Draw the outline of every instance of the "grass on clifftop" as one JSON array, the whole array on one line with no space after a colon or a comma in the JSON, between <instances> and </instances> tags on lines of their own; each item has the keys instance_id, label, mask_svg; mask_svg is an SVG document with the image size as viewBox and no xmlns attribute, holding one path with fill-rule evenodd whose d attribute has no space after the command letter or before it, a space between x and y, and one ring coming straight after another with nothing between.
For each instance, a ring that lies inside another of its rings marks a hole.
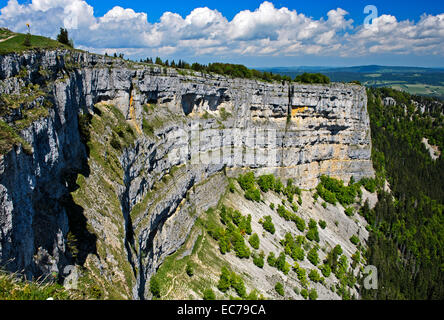
<instances>
[{"instance_id":1,"label":"grass on clifftop","mask_svg":"<svg viewBox=\"0 0 444 320\"><path fill-rule=\"evenodd\" d=\"M5 154L11 150L13 146L21 145L26 153L31 154L32 150L31 146L12 129L9 125L4 122L0 120L0 155Z\"/></svg>"},{"instance_id":2,"label":"grass on clifftop","mask_svg":"<svg viewBox=\"0 0 444 320\"><path fill-rule=\"evenodd\" d=\"M0 300L46 300L51 297L55 300L65 300L70 299L70 294L61 285L48 283L47 284L43 284L36 282L27 282L17 277L13 274L6 273L0 270Z\"/></svg>"},{"instance_id":3,"label":"grass on clifftop","mask_svg":"<svg viewBox=\"0 0 444 320\"><path fill-rule=\"evenodd\" d=\"M11 33L7 34L8 31L3 30L0 34L0 51L0 55L12 53L18 53L30 50L41 49L71 49L71 48L55 40L41 36L31 35L30 40L30 46L26 46L24 45L26 34Z\"/></svg>"}]
</instances>

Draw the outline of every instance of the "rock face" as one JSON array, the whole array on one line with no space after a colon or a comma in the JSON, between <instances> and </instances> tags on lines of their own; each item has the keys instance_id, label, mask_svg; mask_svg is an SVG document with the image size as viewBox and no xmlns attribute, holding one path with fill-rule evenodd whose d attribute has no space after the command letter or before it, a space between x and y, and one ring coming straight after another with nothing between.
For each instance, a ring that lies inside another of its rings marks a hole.
<instances>
[{"instance_id":1,"label":"rock face","mask_svg":"<svg viewBox=\"0 0 444 320\"><path fill-rule=\"evenodd\" d=\"M165 258L183 244L198 214L218 201L218 192L223 192L224 182L213 183L215 174L222 171L233 176L245 168L275 174L283 178L294 178L301 187L310 188L315 187L321 174L325 174L348 181L352 175L356 180L374 175L371 160L371 142L366 93L362 86L341 84L311 85L270 83L189 72L185 73L157 66L138 64L82 52L46 51L0 56L0 93L6 97L26 94L32 98L1 114L3 120L14 128L30 111L38 110L43 101L51 102L47 114L34 119L26 128L19 130L22 137L32 148L32 155L25 153L22 147L16 147L0 157L0 264L11 270L23 270L30 277L59 271L74 260L67 250L67 237L75 222L85 218L90 228L85 232L98 235L113 228L100 224L100 215L86 207L82 216L77 213L71 194L78 187L75 182L77 175L100 175L100 167L96 162L88 165L89 153L79 132L78 114L94 114L96 104L115 105L137 134L134 143L122 151L119 159L124 181L111 181L119 200L121 215L113 227L124 229L123 252L132 268L134 280L131 284L132 298L145 298L147 280ZM32 83L46 88L45 93L34 95L25 90ZM173 176L173 183L160 183L167 176ZM100 257L100 252L88 251Z\"/></svg>"}]
</instances>

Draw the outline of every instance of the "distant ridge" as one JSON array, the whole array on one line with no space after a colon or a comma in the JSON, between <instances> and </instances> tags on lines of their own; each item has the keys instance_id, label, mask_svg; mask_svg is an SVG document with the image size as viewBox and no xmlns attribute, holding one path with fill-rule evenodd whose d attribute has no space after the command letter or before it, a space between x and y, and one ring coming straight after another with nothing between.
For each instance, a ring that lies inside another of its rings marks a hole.
<instances>
[{"instance_id":1,"label":"distant ridge","mask_svg":"<svg viewBox=\"0 0 444 320\"><path fill-rule=\"evenodd\" d=\"M366 73L394 73L417 72L423 73L428 72L444 72L444 68L433 68L419 67L397 66L364 65L362 66L340 67L316 66L305 66L283 67L257 68L260 70L271 72L343 72Z\"/></svg>"}]
</instances>

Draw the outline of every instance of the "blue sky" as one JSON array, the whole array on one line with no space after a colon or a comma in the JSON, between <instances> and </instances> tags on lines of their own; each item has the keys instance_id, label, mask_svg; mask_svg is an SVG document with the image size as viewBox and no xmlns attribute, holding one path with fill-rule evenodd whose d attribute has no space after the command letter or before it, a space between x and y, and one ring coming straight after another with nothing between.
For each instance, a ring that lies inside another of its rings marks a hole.
<instances>
[{"instance_id":1,"label":"blue sky","mask_svg":"<svg viewBox=\"0 0 444 320\"><path fill-rule=\"evenodd\" d=\"M67 28L77 47L94 52L105 53L121 52L134 59L159 56L165 59L184 59L190 62L206 63L215 61L241 63L254 67L313 65L324 66L343 66L372 64L444 67L444 1L432 0L415 1L345 0L302 1L278 0L259 1L249 0L202 1L192 0L185 1L85 0L1 0L0 5L0 25L18 32L26 32L25 23L31 23L33 33L54 37L62 25ZM374 5L379 13L368 28L364 28L364 8L368 5Z\"/></svg>"},{"instance_id":2,"label":"blue sky","mask_svg":"<svg viewBox=\"0 0 444 320\"><path fill-rule=\"evenodd\" d=\"M318 19L325 16L328 11L339 7L349 12L351 18L357 22L362 23L364 19L363 9L367 5L376 5L380 14L391 14L402 20L409 19L417 21L423 13L436 14L444 13L444 1L440 0L426 0L422 1L402 0L322 0L318 1L296 0L280 0L278 1L272 1L276 7L286 7L290 9L295 9L300 12ZM175 12L185 16L189 14L192 10L198 7L208 7L211 9L216 9L224 14L230 21L240 10L249 10L254 11L264 1L256 0L208 0L204 1L192 0L185 1L175 0L162 1L118 0L111 0L107 1L99 0L91 0L87 2L93 6L97 15L103 15L116 5L140 11L147 12L150 23L158 21L162 14L167 11ZM25 3L30 1L19 1Z\"/></svg>"}]
</instances>

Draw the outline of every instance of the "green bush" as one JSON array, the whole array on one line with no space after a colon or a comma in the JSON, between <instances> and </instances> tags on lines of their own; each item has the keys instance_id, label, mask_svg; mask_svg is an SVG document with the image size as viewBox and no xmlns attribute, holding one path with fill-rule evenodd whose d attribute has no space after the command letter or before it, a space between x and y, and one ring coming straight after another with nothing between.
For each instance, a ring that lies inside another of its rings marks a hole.
<instances>
[{"instance_id":1,"label":"green bush","mask_svg":"<svg viewBox=\"0 0 444 320\"><path fill-rule=\"evenodd\" d=\"M186 266L186 272L189 277L192 277L194 274L194 268L191 262L188 262Z\"/></svg>"},{"instance_id":2,"label":"green bush","mask_svg":"<svg viewBox=\"0 0 444 320\"><path fill-rule=\"evenodd\" d=\"M328 177L324 175L321 177L321 181L318 185L316 189L318 194L327 202L334 205L338 202L342 205L345 206L353 204L355 199L358 194L359 184L354 184L347 186L344 185L343 181Z\"/></svg>"},{"instance_id":3,"label":"green bush","mask_svg":"<svg viewBox=\"0 0 444 320\"><path fill-rule=\"evenodd\" d=\"M253 262L257 267L262 268L264 267L264 254L262 251L259 255L255 254L254 256L253 254Z\"/></svg>"},{"instance_id":4,"label":"green bush","mask_svg":"<svg viewBox=\"0 0 444 320\"><path fill-rule=\"evenodd\" d=\"M231 241L233 244L233 248L236 254L236 256L242 259L244 258L248 259L250 255L250 250L245 243L244 237L238 232L240 231L234 231L231 235L232 239Z\"/></svg>"},{"instance_id":5,"label":"green bush","mask_svg":"<svg viewBox=\"0 0 444 320\"><path fill-rule=\"evenodd\" d=\"M228 290L231 286L231 275L229 270L225 267L223 267L221 271L221 273L219 281L217 287L220 291L224 293L228 291Z\"/></svg>"},{"instance_id":6,"label":"green bush","mask_svg":"<svg viewBox=\"0 0 444 320\"><path fill-rule=\"evenodd\" d=\"M260 192L257 188L253 188L245 191L245 195L244 195L247 200L249 200L259 202L261 201L261 196Z\"/></svg>"},{"instance_id":7,"label":"green bush","mask_svg":"<svg viewBox=\"0 0 444 320\"><path fill-rule=\"evenodd\" d=\"M267 258L267 262L271 267L275 267L276 263L276 260L274 252L270 252Z\"/></svg>"},{"instance_id":8,"label":"green bush","mask_svg":"<svg viewBox=\"0 0 444 320\"><path fill-rule=\"evenodd\" d=\"M345 209L345 214L348 216L353 216L354 214L354 209L351 207L349 207Z\"/></svg>"},{"instance_id":9,"label":"green bush","mask_svg":"<svg viewBox=\"0 0 444 320\"><path fill-rule=\"evenodd\" d=\"M267 192L274 189L275 179L274 175L270 174L271 175L263 175L258 178L257 182L261 190L266 193Z\"/></svg>"},{"instance_id":10,"label":"green bush","mask_svg":"<svg viewBox=\"0 0 444 320\"><path fill-rule=\"evenodd\" d=\"M317 253L318 248L317 247L313 247L308 253L307 255L307 259L315 266L316 266L319 264L319 260L318 251Z\"/></svg>"},{"instance_id":11,"label":"green bush","mask_svg":"<svg viewBox=\"0 0 444 320\"><path fill-rule=\"evenodd\" d=\"M318 296L316 289L314 289L314 288L310 290L309 295L309 299L312 300L317 300Z\"/></svg>"},{"instance_id":12,"label":"green bush","mask_svg":"<svg viewBox=\"0 0 444 320\"><path fill-rule=\"evenodd\" d=\"M326 278L330 276L331 272L331 268L330 267L328 264L325 264L320 267L322 268L320 268L322 273Z\"/></svg>"},{"instance_id":13,"label":"green bush","mask_svg":"<svg viewBox=\"0 0 444 320\"><path fill-rule=\"evenodd\" d=\"M215 294L213 290L209 288L210 289L206 289L203 293L203 299L206 300L215 300L216 298Z\"/></svg>"},{"instance_id":14,"label":"green bush","mask_svg":"<svg viewBox=\"0 0 444 320\"><path fill-rule=\"evenodd\" d=\"M364 188L368 191L372 193L374 193L376 192L377 184L376 179L366 178L362 178L359 183L360 185L364 186Z\"/></svg>"},{"instance_id":15,"label":"green bush","mask_svg":"<svg viewBox=\"0 0 444 320\"><path fill-rule=\"evenodd\" d=\"M154 276L152 276L150 280L150 291L154 297L159 298L160 298L160 285L156 277Z\"/></svg>"},{"instance_id":16,"label":"green bush","mask_svg":"<svg viewBox=\"0 0 444 320\"><path fill-rule=\"evenodd\" d=\"M326 221L322 220L319 221L319 227L320 225L321 229L325 229L327 225Z\"/></svg>"},{"instance_id":17,"label":"green bush","mask_svg":"<svg viewBox=\"0 0 444 320\"><path fill-rule=\"evenodd\" d=\"M360 238L355 235L353 235L350 239L350 240L354 245L358 245L360 241L359 239Z\"/></svg>"},{"instance_id":18,"label":"green bush","mask_svg":"<svg viewBox=\"0 0 444 320\"><path fill-rule=\"evenodd\" d=\"M234 193L235 191L235 186L233 182L231 180L229 184L229 189L230 193Z\"/></svg>"},{"instance_id":19,"label":"green bush","mask_svg":"<svg viewBox=\"0 0 444 320\"><path fill-rule=\"evenodd\" d=\"M247 173L239 176L238 179L237 178L239 184L244 191L246 191L254 188L255 179L254 174L253 172L249 172Z\"/></svg>"},{"instance_id":20,"label":"green bush","mask_svg":"<svg viewBox=\"0 0 444 320\"><path fill-rule=\"evenodd\" d=\"M317 270L316 269L312 269L309 274L309 276L308 276L311 281L315 282L319 282L321 281L321 277Z\"/></svg>"},{"instance_id":21,"label":"green bush","mask_svg":"<svg viewBox=\"0 0 444 320\"><path fill-rule=\"evenodd\" d=\"M239 297L244 298L246 297L246 288L244 283L241 277L232 272L231 277L231 285L238 295Z\"/></svg>"},{"instance_id":22,"label":"green bush","mask_svg":"<svg viewBox=\"0 0 444 320\"><path fill-rule=\"evenodd\" d=\"M250 236L249 241L250 245L255 249L259 249L260 244L260 240L258 235L255 232L254 234Z\"/></svg>"},{"instance_id":23,"label":"green bush","mask_svg":"<svg viewBox=\"0 0 444 320\"><path fill-rule=\"evenodd\" d=\"M295 223L299 231L304 232L306 228L306 225L304 219L295 215L292 218L292 219Z\"/></svg>"},{"instance_id":24,"label":"green bush","mask_svg":"<svg viewBox=\"0 0 444 320\"><path fill-rule=\"evenodd\" d=\"M272 220L271 216L265 216L262 224L264 229L270 233L273 234L275 233L275 227L272 221Z\"/></svg>"},{"instance_id":25,"label":"green bush","mask_svg":"<svg viewBox=\"0 0 444 320\"><path fill-rule=\"evenodd\" d=\"M287 275L290 270L290 267L288 263L286 261L286 256L284 252L282 252L276 260L275 262L275 266L277 269Z\"/></svg>"},{"instance_id":26,"label":"green bush","mask_svg":"<svg viewBox=\"0 0 444 320\"><path fill-rule=\"evenodd\" d=\"M274 187L274 191L279 194L282 192L283 192L284 187L282 182L279 177L275 180Z\"/></svg>"},{"instance_id":27,"label":"green bush","mask_svg":"<svg viewBox=\"0 0 444 320\"><path fill-rule=\"evenodd\" d=\"M306 235L307 239L311 241L315 241L318 242L320 241L319 234L317 228L312 228L311 230L310 228Z\"/></svg>"},{"instance_id":28,"label":"green bush","mask_svg":"<svg viewBox=\"0 0 444 320\"><path fill-rule=\"evenodd\" d=\"M275 208L275 204L274 203L270 203L270 209L274 210Z\"/></svg>"},{"instance_id":29,"label":"green bush","mask_svg":"<svg viewBox=\"0 0 444 320\"><path fill-rule=\"evenodd\" d=\"M307 299L309 295L307 289L303 288L300 293L303 298L306 299Z\"/></svg>"},{"instance_id":30,"label":"green bush","mask_svg":"<svg viewBox=\"0 0 444 320\"><path fill-rule=\"evenodd\" d=\"M277 282L275 286L275 289L278 294L283 297L285 296L284 287L282 284L283 283Z\"/></svg>"},{"instance_id":31,"label":"green bush","mask_svg":"<svg viewBox=\"0 0 444 320\"><path fill-rule=\"evenodd\" d=\"M225 236L220 237L218 241L220 251L222 254L226 254L226 253L230 252L232 246L230 241L228 237L224 235Z\"/></svg>"},{"instance_id":32,"label":"green bush","mask_svg":"<svg viewBox=\"0 0 444 320\"><path fill-rule=\"evenodd\" d=\"M283 191L284 195L288 197L287 198L290 203L293 202L294 195L301 195L301 191L298 187L293 185L293 181L294 180L290 179L287 181L287 185Z\"/></svg>"},{"instance_id":33,"label":"green bush","mask_svg":"<svg viewBox=\"0 0 444 320\"><path fill-rule=\"evenodd\" d=\"M298 246L293 247L293 248L291 256L293 260L302 261L305 259L305 254L304 249L299 246Z\"/></svg>"}]
</instances>

